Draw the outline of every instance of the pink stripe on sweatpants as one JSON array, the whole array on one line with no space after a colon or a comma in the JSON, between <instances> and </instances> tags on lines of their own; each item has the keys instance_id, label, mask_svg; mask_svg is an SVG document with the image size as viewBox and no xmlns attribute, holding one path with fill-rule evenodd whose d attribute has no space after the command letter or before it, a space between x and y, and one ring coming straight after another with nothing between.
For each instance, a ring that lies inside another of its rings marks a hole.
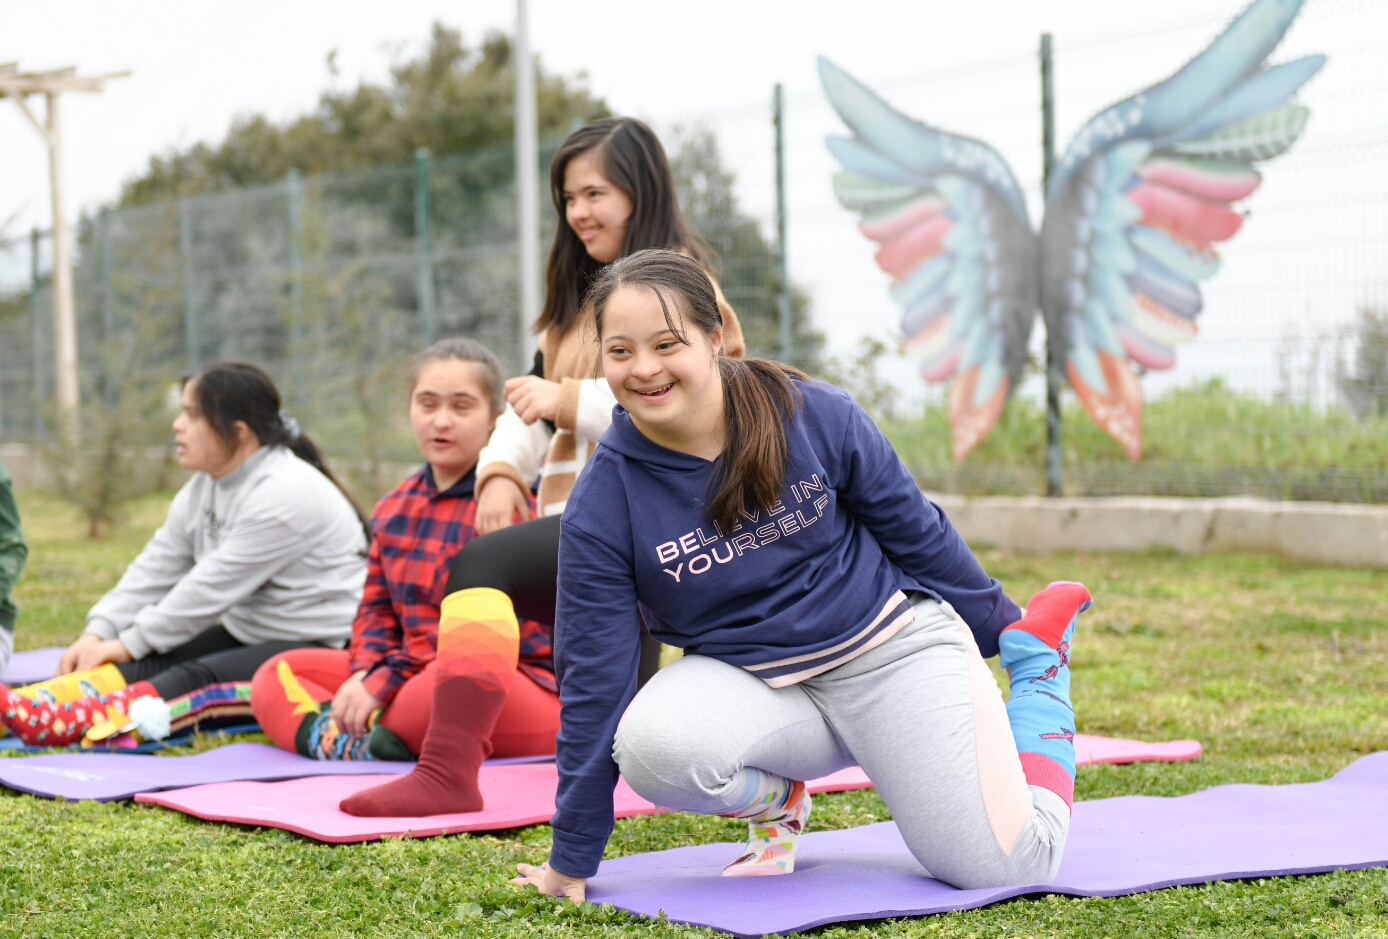
<instances>
[{"instance_id":1,"label":"pink stripe on sweatpants","mask_svg":"<svg viewBox=\"0 0 1388 939\"><path fill-rule=\"evenodd\" d=\"M1068 807L1073 806L1074 780L1062 766L1043 754L1032 752L1020 752L1019 756L1027 784L1041 787L1050 790L1062 798Z\"/></svg>"}]
</instances>

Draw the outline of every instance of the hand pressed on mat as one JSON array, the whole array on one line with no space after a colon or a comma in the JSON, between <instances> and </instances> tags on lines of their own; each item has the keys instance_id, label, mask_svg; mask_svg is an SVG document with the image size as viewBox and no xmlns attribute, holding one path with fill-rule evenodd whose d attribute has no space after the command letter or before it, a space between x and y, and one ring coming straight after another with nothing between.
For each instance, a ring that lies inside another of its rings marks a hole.
<instances>
[{"instance_id":1,"label":"hand pressed on mat","mask_svg":"<svg viewBox=\"0 0 1388 939\"><path fill-rule=\"evenodd\" d=\"M511 882L521 886L530 885L535 886L541 894L569 899L576 903L584 902L586 898L586 878L571 877L554 870L546 862L539 867L522 863L517 865L518 875Z\"/></svg>"}]
</instances>

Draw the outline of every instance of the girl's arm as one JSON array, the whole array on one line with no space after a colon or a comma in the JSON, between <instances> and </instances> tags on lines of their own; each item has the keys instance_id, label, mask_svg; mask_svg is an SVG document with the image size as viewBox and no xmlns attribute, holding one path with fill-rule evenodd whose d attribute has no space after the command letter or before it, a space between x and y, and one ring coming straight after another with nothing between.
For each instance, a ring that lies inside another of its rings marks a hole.
<instances>
[{"instance_id":1,"label":"girl's arm","mask_svg":"<svg viewBox=\"0 0 1388 939\"><path fill-rule=\"evenodd\" d=\"M160 600L141 609L117 637L135 659L172 650L215 622L229 609L247 599L269 579L307 553L304 539L281 506L267 505L260 511L244 515L223 539L219 546L187 571Z\"/></svg>"},{"instance_id":2,"label":"girl's arm","mask_svg":"<svg viewBox=\"0 0 1388 939\"><path fill-rule=\"evenodd\" d=\"M194 566L192 543L189 536L191 525L191 489L197 480L187 483L175 497L166 520L126 570L116 585L99 600L88 613L84 633L98 636L102 640L112 640L131 625L142 610L161 601Z\"/></svg>"},{"instance_id":3,"label":"girl's arm","mask_svg":"<svg viewBox=\"0 0 1388 939\"><path fill-rule=\"evenodd\" d=\"M613 827L613 790L620 774L611 754L618 722L635 693L640 650L640 630L633 562L608 544L571 524L566 514L561 533L555 641L555 664L560 687L561 719L556 758L559 774L550 868L574 878L593 876Z\"/></svg>"},{"instance_id":4,"label":"girl's arm","mask_svg":"<svg viewBox=\"0 0 1388 939\"><path fill-rule=\"evenodd\" d=\"M11 480L4 466L0 463L0 631L13 633L17 609L11 599L11 592L24 567L27 556L27 548L21 527L19 514L13 497ZM6 649L0 645L0 670L8 656Z\"/></svg>"},{"instance_id":5,"label":"girl's arm","mask_svg":"<svg viewBox=\"0 0 1388 939\"><path fill-rule=\"evenodd\" d=\"M480 494L487 481L497 476L503 476L513 481L524 493L529 493L531 483L538 475L546 454L552 433L542 420L526 425L509 404L499 417L487 444L479 454L475 490Z\"/></svg>"},{"instance_id":6,"label":"girl's arm","mask_svg":"<svg viewBox=\"0 0 1388 939\"><path fill-rule=\"evenodd\" d=\"M352 673L366 672L362 682L364 688L384 704L391 701L402 684L417 672L418 664L404 652L403 628L390 594L389 587L382 568L380 538L373 538L368 552L367 573L362 599L355 617L349 647L350 659L349 668Z\"/></svg>"},{"instance_id":7,"label":"girl's arm","mask_svg":"<svg viewBox=\"0 0 1388 939\"><path fill-rule=\"evenodd\" d=\"M837 455L841 461L838 497L851 514L866 526L890 561L920 586L939 595L954 608L972 630L984 657L998 654L997 637L1001 630L1022 616L1018 607L984 570L943 511L925 497L887 439L863 410L844 393L836 391L845 410L845 433Z\"/></svg>"}]
</instances>

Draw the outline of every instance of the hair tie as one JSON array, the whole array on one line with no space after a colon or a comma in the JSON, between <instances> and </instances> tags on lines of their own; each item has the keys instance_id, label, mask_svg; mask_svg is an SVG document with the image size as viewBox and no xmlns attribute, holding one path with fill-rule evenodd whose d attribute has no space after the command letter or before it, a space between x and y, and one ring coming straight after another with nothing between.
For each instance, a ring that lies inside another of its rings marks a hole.
<instances>
[{"instance_id":1,"label":"hair tie","mask_svg":"<svg viewBox=\"0 0 1388 939\"><path fill-rule=\"evenodd\" d=\"M298 423L287 410L281 410L278 415L282 426L285 430L290 440L295 441L299 439L301 435L301 430Z\"/></svg>"}]
</instances>

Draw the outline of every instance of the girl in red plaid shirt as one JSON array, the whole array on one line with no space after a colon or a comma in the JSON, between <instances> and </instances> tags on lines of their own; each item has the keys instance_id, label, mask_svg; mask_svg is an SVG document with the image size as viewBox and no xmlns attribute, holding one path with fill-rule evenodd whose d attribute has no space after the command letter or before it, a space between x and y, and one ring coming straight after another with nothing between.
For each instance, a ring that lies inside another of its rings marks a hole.
<instances>
[{"instance_id":1,"label":"girl in red plaid shirt","mask_svg":"<svg viewBox=\"0 0 1388 939\"><path fill-rule=\"evenodd\" d=\"M372 515L368 575L348 650L301 649L272 658L256 672L252 690L252 707L265 732L281 747L318 759L413 760L423 747L437 687L460 680L469 692L458 705L477 715L471 734L452 733L442 744L455 751L452 771L473 776L484 757L553 754L560 709L551 656L551 626L524 619L485 626L450 620L444 595L452 557L474 536L476 460L504 406L500 366L493 354L474 340L454 339L437 343L419 357L411 377L410 414L415 437L427 463L379 501Z\"/></svg>"}]
</instances>

